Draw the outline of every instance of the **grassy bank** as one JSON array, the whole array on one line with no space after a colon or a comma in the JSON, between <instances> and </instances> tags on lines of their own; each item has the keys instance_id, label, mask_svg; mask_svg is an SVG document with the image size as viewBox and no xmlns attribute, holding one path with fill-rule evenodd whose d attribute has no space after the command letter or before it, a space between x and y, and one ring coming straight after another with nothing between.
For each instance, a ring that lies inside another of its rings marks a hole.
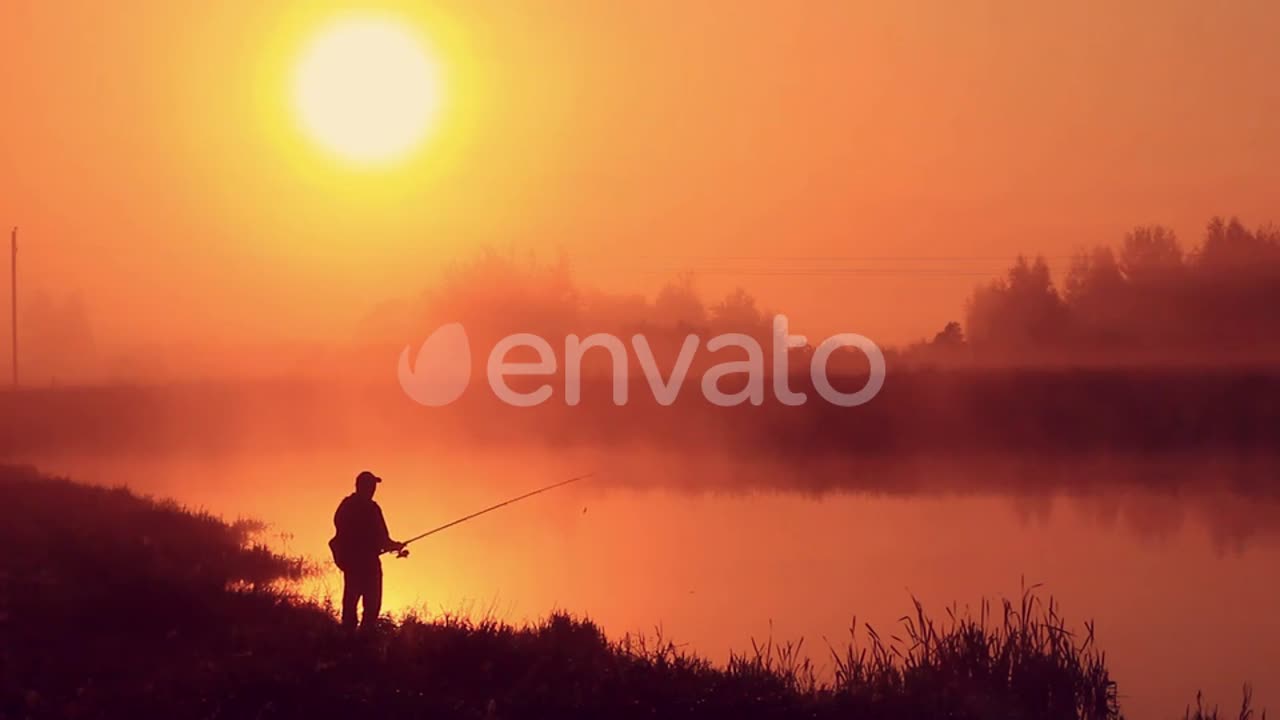
<instances>
[{"instance_id":1,"label":"grassy bank","mask_svg":"<svg viewBox=\"0 0 1280 720\"><path fill-rule=\"evenodd\" d=\"M1117 718L1116 689L1088 626L1073 634L1052 604L1027 595L1018 603L933 619L917 604L891 641L864 627L847 647L821 650L835 677L820 680L804 646L766 642L720 666L658 638L608 638L592 621L559 614L522 628L489 619L407 617L385 624L374 637L354 640L341 634L331 610L290 595L290 583L309 572L305 563L254 544L255 523L232 523L118 489L95 488L41 476L31 468L0 468L0 629L0 717L326 718L330 717L871 718Z\"/></svg>"}]
</instances>

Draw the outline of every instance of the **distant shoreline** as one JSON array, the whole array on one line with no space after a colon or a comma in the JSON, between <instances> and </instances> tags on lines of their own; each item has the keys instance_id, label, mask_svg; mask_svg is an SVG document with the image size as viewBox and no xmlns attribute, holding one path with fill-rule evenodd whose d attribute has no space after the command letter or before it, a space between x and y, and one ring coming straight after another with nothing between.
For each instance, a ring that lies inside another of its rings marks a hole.
<instances>
[{"instance_id":1,"label":"distant shoreline","mask_svg":"<svg viewBox=\"0 0 1280 720\"><path fill-rule=\"evenodd\" d=\"M558 395L537 408L512 408L476 392L445 408L423 408L408 399L390 377L382 384L290 380L81 387L25 388L0 394L0 453L11 455L40 451L179 451L185 448L252 449L352 446L411 447L456 442L595 447L643 446L671 450L721 448L743 455L881 458L911 456L962 457L1005 452L1073 456L1100 453L1192 453L1208 451L1280 457L1273 430L1280 425L1280 369L1005 369L953 368L891 370L880 394L864 407L840 408L821 403L786 408L769 397L759 406L714 407L695 393L682 394L672 407L662 407L640 387L627 406L612 405L608 379L584 380L582 404L569 408ZM803 392L805 378L794 377L790 385ZM855 386L862 380L852 375L843 382Z\"/></svg>"}]
</instances>

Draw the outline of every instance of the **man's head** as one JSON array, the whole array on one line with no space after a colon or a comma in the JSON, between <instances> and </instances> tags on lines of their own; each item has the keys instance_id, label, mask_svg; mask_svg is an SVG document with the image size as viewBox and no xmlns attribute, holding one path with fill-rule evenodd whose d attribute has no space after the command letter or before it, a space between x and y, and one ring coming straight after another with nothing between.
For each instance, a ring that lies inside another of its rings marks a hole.
<instances>
[{"instance_id":1,"label":"man's head","mask_svg":"<svg viewBox=\"0 0 1280 720\"><path fill-rule=\"evenodd\" d=\"M376 491L377 485L381 482L381 478L366 470L361 472L356 478L355 485L357 495L371 499Z\"/></svg>"}]
</instances>

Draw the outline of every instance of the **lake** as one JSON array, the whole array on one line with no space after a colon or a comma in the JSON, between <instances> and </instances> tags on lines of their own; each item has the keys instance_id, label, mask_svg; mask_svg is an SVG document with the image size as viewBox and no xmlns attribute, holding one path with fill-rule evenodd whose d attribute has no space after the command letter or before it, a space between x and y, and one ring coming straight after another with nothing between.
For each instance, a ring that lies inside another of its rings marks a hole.
<instances>
[{"instance_id":1,"label":"lake","mask_svg":"<svg viewBox=\"0 0 1280 720\"><path fill-rule=\"evenodd\" d=\"M725 453L457 448L382 453L345 450L250 455L207 454L26 457L43 470L90 482L129 487L227 517L254 517L270 523L265 539L281 549L325 561L333 508L366 466L386 478L378 493L394 537L408 537L526 491L593 470L599 475L467 522L416 544L409 559L386 559L386 609L491 614L516 623L560 608L593 617L612 635L657 632L717 661L750 647L751 639L804 640L808 653L829 670L827 643L843 646L855 617L888 637L916 597L941 618L947 606L977 607L982 599L1017 598L1024 583L1059 602L1071 626L1094 620L1128 717L1178 717L1199 690L1224 707L1238 706L1242 682L1252 683L1258 704L1280 707L1280 617L1275 613L1280 563L1280 493L1267 487L1276 474L1271 462L1206 457L1107 457L1071 462L1004 457L955 461L748 461ZM337 600L341 581L327 572L305 590Z\"/></svg>"}]
</instances>

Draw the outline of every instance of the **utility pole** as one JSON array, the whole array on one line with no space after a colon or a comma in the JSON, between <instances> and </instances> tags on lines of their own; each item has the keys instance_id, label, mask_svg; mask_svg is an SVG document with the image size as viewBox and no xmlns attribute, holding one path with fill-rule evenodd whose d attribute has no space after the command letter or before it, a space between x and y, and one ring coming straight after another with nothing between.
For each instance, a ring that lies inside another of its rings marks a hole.
<instances>
[{"instance_id":1,"label":"utility pole","mask_svg":"<svg viewBox=\"0 0 1280 720\"><path fill-rule=\"evenodd\" d=\"M17 301L17 227L13 227L11 231L11 295L12 327L12 383L14 390L18 388L19 379L18 358L18 324Z\"/></svg>"}]
</instances>

